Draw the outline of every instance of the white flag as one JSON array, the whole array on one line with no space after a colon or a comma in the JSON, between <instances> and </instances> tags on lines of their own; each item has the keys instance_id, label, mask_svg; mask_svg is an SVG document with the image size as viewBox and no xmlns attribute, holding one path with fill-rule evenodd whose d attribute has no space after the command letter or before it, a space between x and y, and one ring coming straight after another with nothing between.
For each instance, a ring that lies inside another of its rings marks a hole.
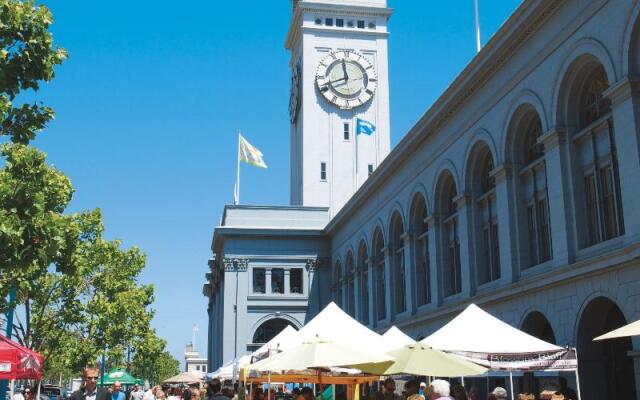
<instances>
[{"instance_id":1,"label":"white flag","mask_svg":"<svg viewBox=\"0 0 640 400\"><path fill-rule=\"evenodd\" d=\"M240 142L239 149L239 154L240 160L248 164L258 167L263 168L267 168L267 166L263 159L263 153L258 149L252 145L245 139L241 134L239 138Z\"/></svg>"}]
</instances>

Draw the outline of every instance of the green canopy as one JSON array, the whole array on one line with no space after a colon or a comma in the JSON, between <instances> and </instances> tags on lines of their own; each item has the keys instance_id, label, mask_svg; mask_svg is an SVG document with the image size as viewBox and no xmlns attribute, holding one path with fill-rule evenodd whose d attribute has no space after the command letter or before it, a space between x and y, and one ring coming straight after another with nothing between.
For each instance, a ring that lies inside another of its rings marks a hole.
<instances>
[{"instance_id":1,"label":"green canopy","mask_svg":"<svg viewBox=\"0 0 640 400\"><path fill-rule=\"evenodd\" d=\"M142 384L140 380L132 376L130 373L123 369L114 369L104 375L98 381L98 385L106 386L114 384L117 381L124 385Z\"/></svg>"}]
</instances>

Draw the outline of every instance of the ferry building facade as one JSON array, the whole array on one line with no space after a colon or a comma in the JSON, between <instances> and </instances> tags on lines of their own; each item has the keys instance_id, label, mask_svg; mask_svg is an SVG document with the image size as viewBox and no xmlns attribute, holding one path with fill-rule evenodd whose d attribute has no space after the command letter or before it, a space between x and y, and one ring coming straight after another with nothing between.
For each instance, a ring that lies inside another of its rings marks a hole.
<instances>
[{"instance_id":1,"label":"ferry building facade","mask_svg":"<svg viewBox=\"0 0 640 400\"><path fill-rule=\"evenodd\" d=\"M291 206L226 206L221 225L216 227L204 292L209 300L209 370L256 347L288 324L298 328L331 300L370 328L381 332L395 325L418 340L435 331L472 302L518 328L552 343L577 347L583 400L640 399L640 341L635 338L593 343L593 337L640 318L640 2L633 0L526 0L392 151L389 144L389 106L387 60L387 23L392 13L384 0L295 0L286 45L291 52ZM377 127L373 135L357 135L357 125L363 120Z\"/></svg>"}]
</instances>

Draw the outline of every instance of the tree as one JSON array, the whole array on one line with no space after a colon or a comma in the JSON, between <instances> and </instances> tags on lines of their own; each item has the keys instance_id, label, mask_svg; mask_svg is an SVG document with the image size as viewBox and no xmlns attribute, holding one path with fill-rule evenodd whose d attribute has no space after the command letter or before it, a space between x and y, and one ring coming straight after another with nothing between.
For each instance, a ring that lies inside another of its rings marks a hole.
<instances>
[{"instance_id":1,"label":"tree","mask_svg":"<svg viewBox=\"0 0 640 400\"><path fill-rule=\"evenodd\" d=\"M29 144L54 119L54 111L41 103L14 104L18 98L35 97L42 83L49 82L54 76L54 68L66 59L67 51L54 45L49 28L53 21L49 9L30 0L0 0L0 135L10 139L0 149L4 164L0 170L0 312L5 315L8 309L20 304L22 312L16 315L15 338L23 344L44 354L46 371L66 376L79 372L80 368L95 361L99 354L106 351L108 359L122 361L128 345L139 344L142 350L137 352L159 360L166 345L149 328L152 318L153 286L139 284L139 276L146 263L145 255L137 248L121 249L121 242L104 240L101 211L94 210L77 213L65 213L74 193L71 181L60 171L46 163L46 155ZM10 288L16 288L17 296L13 302L6 301ZM155 340L155 347L146 344Z\"/></svg>"},{"instance_id":2,"label":"tree","mask_svg":"<svg viewBox=\"0 0 640 400\"><path fill-rule=\"evenodd\" d=\"M145 333L147 334L140 336L135 345L136 351L131 367L132 373L137 377L149 380L152 383L158 383L180 372L179 365L179 361L172 356L166 349L166 342L158 337L155 331L151 329Z\"/></svg>"}]
</instances>

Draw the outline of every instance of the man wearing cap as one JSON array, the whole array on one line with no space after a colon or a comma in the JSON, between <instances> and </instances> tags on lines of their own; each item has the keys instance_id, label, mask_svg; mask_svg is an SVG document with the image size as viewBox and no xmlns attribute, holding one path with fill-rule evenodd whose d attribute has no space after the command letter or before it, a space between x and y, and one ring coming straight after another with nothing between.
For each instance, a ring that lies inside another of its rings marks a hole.
<instances>
[{"instance_id":1,"label":"man wearing cap","mask_svg":"<svg viewBox=\"0 0 640 400\"><path fill-rule=\"evenodd\" d=\"M493 390L492 394L495 396L496 400L506 400L507 398L507 390L501 387L497 387Z\"/></svg>"}]
</instances>

